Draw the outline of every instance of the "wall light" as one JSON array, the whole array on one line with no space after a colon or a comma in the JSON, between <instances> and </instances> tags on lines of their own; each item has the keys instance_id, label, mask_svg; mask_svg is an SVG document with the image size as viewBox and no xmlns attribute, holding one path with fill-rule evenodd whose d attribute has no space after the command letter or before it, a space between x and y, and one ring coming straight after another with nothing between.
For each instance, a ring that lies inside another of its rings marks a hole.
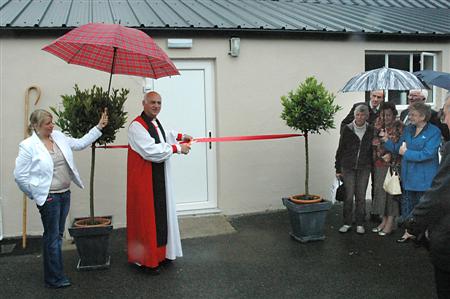
<instances>
[{"instance_id":1,"label":"wall light","mask_svg":"<svg viewBox=\"0 0 450 299\"><path fill-rule=\"evenodd\" d=\"M191 39L169 39L168 38L167 43L168 48L192 48L193 42L193 40Z\"/></svg>"},{"instance_id":2,"label":"wall light","mask_svg":"<svg viewBox=\"0 0 450 299\"><path fill-rule=\"evenodd\" d=\"M238 57L240 52L240 38L236 37L231 37L229 41L230 45L229 55L233 57Z\"/></svg>"}]
</instances>

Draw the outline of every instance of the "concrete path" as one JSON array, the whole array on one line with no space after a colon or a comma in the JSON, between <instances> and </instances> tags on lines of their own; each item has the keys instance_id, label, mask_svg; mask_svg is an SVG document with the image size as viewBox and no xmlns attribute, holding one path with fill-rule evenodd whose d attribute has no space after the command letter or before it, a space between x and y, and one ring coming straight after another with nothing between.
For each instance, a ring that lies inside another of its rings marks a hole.
<instances>
[{"instance_id":1,"label":"concrete path","mask_svg":"<svg viewBox=\"0 0 450 299\"><path fill-rule=\"evenodd\" d=\"M184 256L163 269L160 276L151 276L127 264L125 229L115 230L111 238L111 266L109 270L82 272L76 271L77 255L75 250L65 250L63 254L66 273L73 283L70 288L55 290L43 288L42 259L39 251L20 255L0 255L1 298L208 298L406 298L435 298L433 271L426 250L415 247L411 244L398 244L394 241L402 234L398 231L392 236L381 237L369 232L362 236L352 232L343 235L336 232L341 223L341 206L337 205L329 212L327 219L326 240L304 244L292 240L289 236L290 226L286 211L239 217L230 219L230 223L236 232L214 236L183 239Z\"/></svg>"}]
</instances>

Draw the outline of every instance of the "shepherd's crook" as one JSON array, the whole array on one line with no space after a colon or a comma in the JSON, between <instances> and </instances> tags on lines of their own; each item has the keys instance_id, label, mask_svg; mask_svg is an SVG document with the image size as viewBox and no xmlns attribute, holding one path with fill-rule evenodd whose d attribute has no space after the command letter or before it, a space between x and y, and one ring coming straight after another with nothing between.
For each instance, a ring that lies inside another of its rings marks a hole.
<instances>
[{"instance_id":1,"label":"shepherd's crook","mask_svg":"<svg viewBox=\"0 0 450 299\"><path fill-rule=\"evenodd\" d=\"M28 126L29 108L30 92L33 90L37 91L36 92L36 100L34 104L36 106L40 99L41 94L41 90L39 86L35 85L32 85L26 89L25 96L25 102L24 125L24 138L27 138L29 136L28 131ZM27 236L26 238L27 228L27 197L24 192L23 197L23 219L22 244L22 248L26 248L26 244Z\"/></svg>"}]
</instances>

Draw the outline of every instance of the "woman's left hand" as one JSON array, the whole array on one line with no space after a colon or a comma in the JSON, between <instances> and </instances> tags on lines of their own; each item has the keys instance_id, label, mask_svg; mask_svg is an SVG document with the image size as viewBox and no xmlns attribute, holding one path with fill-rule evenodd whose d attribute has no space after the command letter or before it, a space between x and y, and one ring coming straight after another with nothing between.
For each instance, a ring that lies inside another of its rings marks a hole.
<instances>
[{"instance_id":1,"label":"woman's left hand","mask_svg":"<svg viewBox=\"0 0 450 299\"><path fill-rule=\"evenodd\" d=\"M102 113L98 124L97 127L101 129L103 129L108 123L108 116L107 112L108 112L107 108L105 108Z\"/></svg>"}]
</instances>

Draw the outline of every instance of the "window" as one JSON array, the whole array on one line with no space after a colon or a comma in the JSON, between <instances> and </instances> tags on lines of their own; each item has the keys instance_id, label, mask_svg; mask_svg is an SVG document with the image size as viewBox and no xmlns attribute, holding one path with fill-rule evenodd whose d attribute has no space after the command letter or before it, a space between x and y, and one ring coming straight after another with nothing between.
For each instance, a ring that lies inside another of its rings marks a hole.
<instances>
[{"instance_id":1,"label":"window","mask_svg":"<svg viewBox=\"0 0 450 299\"><path fill-rule=\"evenodd\" d=\"M425 69L435 70L436 62L436 53L418 52L409 53L405 52L366 52L365 59L365 69L366 71L379 68L384 66L413 72ZM407 91L389 91L385 100L395 103L399 109L405 109L407 106ZM427 100L428 104L435 105L435 86L429 92ZM366 94L366 100L369 101L369 91Z\"/></svg>"}]
</instances>

